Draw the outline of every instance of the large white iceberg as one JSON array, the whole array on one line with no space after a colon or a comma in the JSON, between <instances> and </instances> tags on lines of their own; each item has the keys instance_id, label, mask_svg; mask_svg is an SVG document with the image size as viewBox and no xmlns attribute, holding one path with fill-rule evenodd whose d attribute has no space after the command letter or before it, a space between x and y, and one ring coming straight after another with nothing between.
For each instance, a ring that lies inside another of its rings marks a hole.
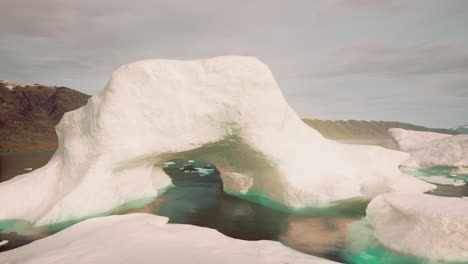
<instances>
[{"instance_id":1,"label":"large white iceberg","mask_svg":"<svg viewBox=\"0 0 468 264\"><path fill-rule=\"evenodd\" d=\"M400 129L390 129L389 131L398 143L402 149L407 151L411 154L411 158L402 163L405 165L421 167L449 166L462 167L468 167L468 135L449 135L431 132L423 132Z\"/></svg>"},{"instance_id":2,"label":"large white iceberg","mask_svg":"<svg viewBox=\"0 0 468 264\"><path fill-rule=\"evenodd\" d=\"M59 148L46 166L0 184L0 219L25 219L39 226L101 213L130 201L158 195L162 189L171 185L171 179L162 170L164 162L174 159L196 160L215 164L220 171L227 191L258 195L290 207L316 206L350 198L371 198L381 193L400 190L419 193L434 189L433 185L418 180L399 171L398 166L409 155L375 146L344 145L323 138L318 132L304 124L287 103L267 66L255 58L232 56L193 61L153 60L141 61L122 66L114 72L107 87L91 98L86 106L65 114L56 128L59 139Z\"/></svg>"},{"instance_id":3,"label":"large white iceberg","mask_svg":"<svg viewBox=\"0 0 468 264\"><path fill-rule=\"evenodd\" d=\"M468 201L460 198L450 198L419 194L387 193L375 197L368 206L366 220L370 225L377 240L385 246L395 251L426 259L468 263Z\"/></svg>"},{"instance_id":4,"label":"large white iceberg","mask_svg":"<svg viewBox=\"0 0 468 264\"><path fill-rule=\"evenodd\" d=\"M212 229L190 225L174 224L166 224L168 218L147 214L130 214L128 215L101 217L82 222L47 238L41 239L27 245L0 254L0 263L24 263L45 264L64 263L71 264L75 263L84 264L108 263L117 264L137 263L141 264L150 263L230 263L234 264L243 263L290 263L331 264L335 262L304 254L291 249L277 242L269 241L247 241L230 238Z\"/></svg>"}]
</instances>

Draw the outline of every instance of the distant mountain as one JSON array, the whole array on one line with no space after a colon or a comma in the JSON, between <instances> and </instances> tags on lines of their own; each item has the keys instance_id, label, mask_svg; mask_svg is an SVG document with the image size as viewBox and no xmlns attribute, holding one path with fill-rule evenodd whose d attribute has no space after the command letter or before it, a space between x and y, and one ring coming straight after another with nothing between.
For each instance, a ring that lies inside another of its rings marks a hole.
<instances>
[{"instance_id":1,"label":"distant mountain","mask_svg":"<svg viewBox=\"0 0 468 264\"><path fill-rule=\"evenodd\" d=\"M0 152L37 149L53 149L57 147L57 138L54 127L62 117L64 113L78 108L86 104L89 95L65 87L47 86L36 84L29 85L0 80Z\"/></svg>"},{"instance_id":2,"label":"distant mountain","mask_svg":"<svg viewBox=\"0 0 468 264\"><path fill-rule=\"evenodd\" d=\"M462 134L468 134L468 125L461 125L463 126L459 126L452 129L453 130Z\"/></svg>"},{"instance_id":3,"label":"distant mountain","mask_svg":"<svg viewBox=\"0 0 468 264\"><path fill-rule=\"evenodd\" d=\"M306 124L320 132L324 137L346 143L370 145L376 145L391 149L399 149L398 143L393 138L387 130L391 128L400 128L408 130L434 132L453 135L460 134L460 132L454 130L431 128L405 123L390 121L360 121L356 120L340 121L327 120L309 119L302 119Z\"/></svg>"}]
</instances>

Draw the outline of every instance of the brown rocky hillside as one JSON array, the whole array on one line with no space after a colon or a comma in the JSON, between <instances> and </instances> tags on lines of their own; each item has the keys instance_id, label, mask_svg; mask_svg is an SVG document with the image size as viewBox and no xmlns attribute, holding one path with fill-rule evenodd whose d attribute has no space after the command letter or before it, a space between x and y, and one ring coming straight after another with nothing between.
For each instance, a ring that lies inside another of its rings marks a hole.
<instances>
[{"instance_id":1,"label":"brown rocky hillside","mask_svg":"<svg viewBox=\"0 0 468 264\"><path fill-rule=\"evenodd\" d=\"M78 108L86 104L89 95L64 87L37 85L39 84L27 85L0 80L0 152L6 152L22 150L43 149L53 149L57 147L57 137L55 131L55 125L59 122L64 112L70 111Z\"/></svg>"}]
</instances>

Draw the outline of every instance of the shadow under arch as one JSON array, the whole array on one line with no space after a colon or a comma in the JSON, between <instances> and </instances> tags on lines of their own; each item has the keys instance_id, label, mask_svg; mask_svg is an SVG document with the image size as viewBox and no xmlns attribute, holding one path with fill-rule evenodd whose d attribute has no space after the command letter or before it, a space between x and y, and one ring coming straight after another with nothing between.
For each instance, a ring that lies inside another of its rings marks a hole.
<instances>
[{"instance_id":1,"label":"shadow under arch","mask_svg":"<svg viewBox=\"0 0 468 264\"><path fill-rule=\"evenodd\" d=\"M213 164L192 159L172 159L165 162L163 169L172 179L174 186L160 196L156 198L154 202L140 209L131 210L131 212L147 212L168 217L170 223L189 224L211 228L231 237L247 240L278 240L288 227L287 222L288 214L227 194L223 190L223 183L218 168ZM127 211L121 213L131 213Z\"/></svg>"},{"instance_id":2,"label":"shadow under arch","mask_svg":"<svg viewBox=\"0 0 468 264\"><path fill-rule=\"evenodd\" d=\"M256 191L257 187L264 189L268 189L268 193L273 196L280 197L284 195L282 187L284 183L282 177L277 173L276 166L276 162L253 148L235 133L219 141L207 143L189 150L176 152L162 153L137 158L120 163L114 171L120 171L140 167L163 167L165 162L173 160L194 160L211 164L217 168L224 182L225 191L231 193L243 193L237 180L231 180L233 174L242 176L246 179L250 178L252 182L244 191Z\"/></svg>"}]
</instances>

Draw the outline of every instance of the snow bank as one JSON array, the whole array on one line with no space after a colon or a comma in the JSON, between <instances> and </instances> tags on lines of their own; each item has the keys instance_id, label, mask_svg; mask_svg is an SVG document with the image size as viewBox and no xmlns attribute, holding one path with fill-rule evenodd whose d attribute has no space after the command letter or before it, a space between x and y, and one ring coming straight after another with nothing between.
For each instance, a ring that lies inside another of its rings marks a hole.
<instances>
[{"instance_id":1,"label":"snow bank","mask_svg":"<svg viewBox=\"0 0 468 264\"><path fill-rule=\"evenodd\" d=\"M468 167L468 135L448 135L430 132L422 132L399 129L390 129L389 131L403 148L402 149L406 150L411 154L411 158L405 161L403 165L423 167L445 166Z\"/></svg>"},{"instance_id":2,"label":"snow bank","mask_svg":"<svg viewBox=\"0 0 468 264\"><path fill-rule=\"evenodd\" d=\"M419 194L389 193L380 195L373 199L368 206L366 220L373 227L375 237L385 246L395 251L426 259L456 262L468 262L468 201L458 198L450 198Z\"/></svg>"},{"instance_id":3,"label":"snow bank","mask_svg":"<svg viewBox=\"0 0 468 264\"><path fill-rule=\"evenodd\" d=\"M304 124L287 103L268 68L255 58L234 56L195 61L149 60L124 65L114 72L107 87L91 98L86 106L65 114L56 129L59 137L59 148L48 164L42 168L0 184L0 219L25 219L39 226L101 213L129 201L158 195L161 189L171 185L171 180L163 171L164 162L176 159L195 160L214 164L220 171L225 182L239 183L238 175L242 175L241 185L224 187L229 190L237 190L242 193L254 193L281 204L292 207L322 206L335 201L357 197L369 199L380 193L401 190L421 193L435 187L398 171L399 163L408 158L407 154L372 146L343 145L323 138L320 133Z\"/></svg>"},{"instance_id":4,"label":"snow bank","mask_svg":"<svg viewBox=\"0 0 468 264\"><path fill-rule=\"evenodd\" d=\"M70 264L77 263L83 264L88 263L137 263L141 264L148 263L230 263L234 264L243 263L336 263L331 261L300 253L273 241L247 241L230 238L212 229L189 225L175 224L166 224L168 218L147 214L132 214L119 216L111 216L93 219L82 222L56 234L16 249L0 254L0 263L28 263L41 264L66 263Z\"/></svg>"}]
</instances>

